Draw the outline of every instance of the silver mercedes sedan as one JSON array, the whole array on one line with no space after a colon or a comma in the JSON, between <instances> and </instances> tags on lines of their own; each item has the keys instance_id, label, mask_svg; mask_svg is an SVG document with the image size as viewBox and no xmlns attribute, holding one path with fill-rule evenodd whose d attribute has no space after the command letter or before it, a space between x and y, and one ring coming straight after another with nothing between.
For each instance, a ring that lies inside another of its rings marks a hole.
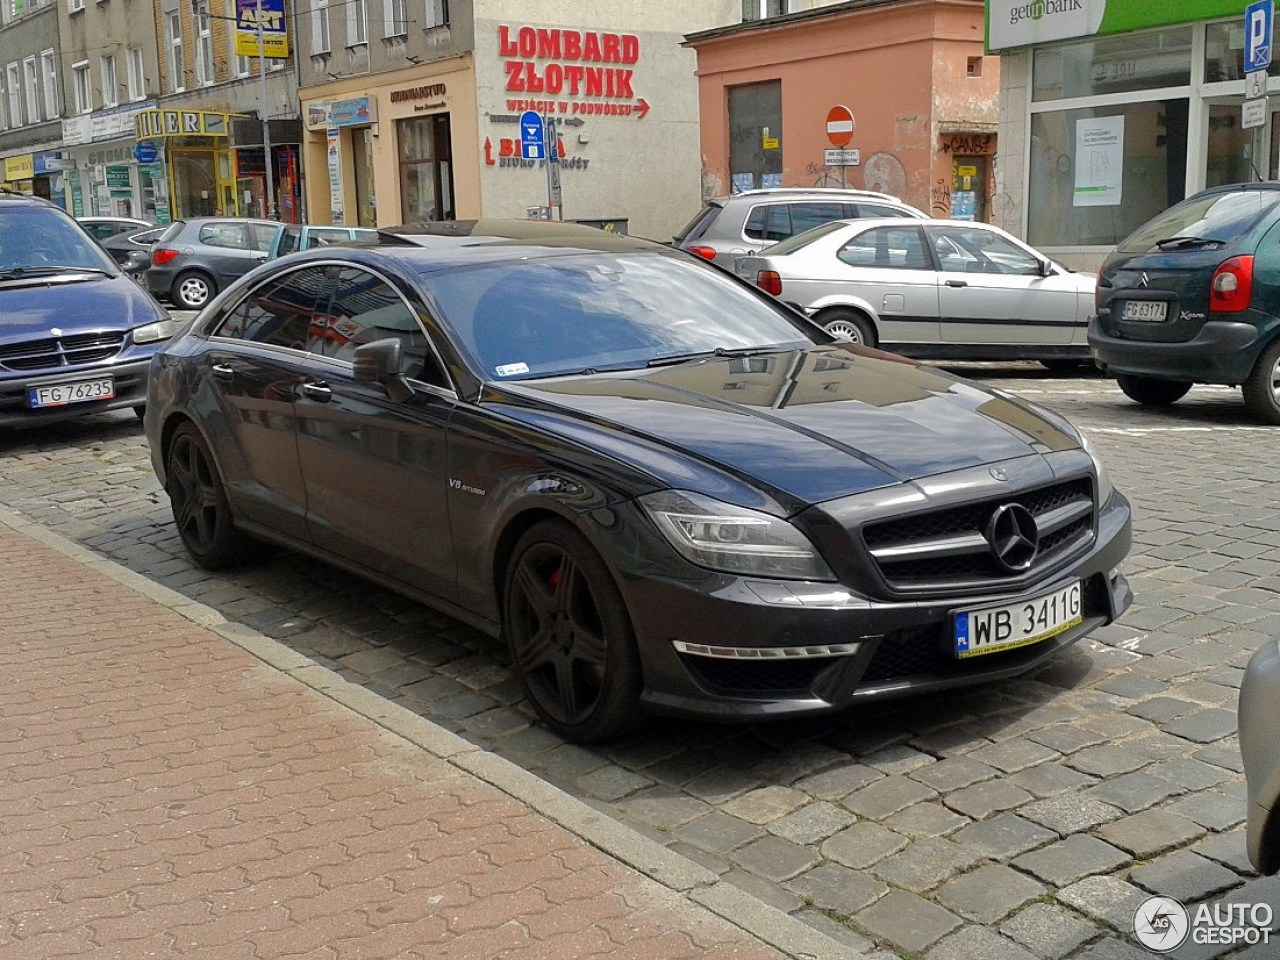
<instances>
[{"instance_id":1,"label":"silver mercedes sedan","mask_svg":"<svg viewBox=\"0 0 1280 960\"><path fill-rule=\"evenodd\" d=\"M1072 272L995 226L961 221L880 219L831 222L734 262L737 275L802 310L835 336L917 358L967 360L1039 360L1052 369L1071 367L1089 359L1086 326L1094 307L1095 277Z\"/></svg>"},{"instance_id":2,"label":"silver mercedes sedan","mask_svg":"<svg viewBox=\"0 0 1280 960\"><path fill-rule=\"evenodd\" d=\"M1277 726L1280 715L1280 642L1273 638L1257 651L1247 667L1239 699L1238 731L1248 788L1248 854L1251 861L1262 874L1280 873L1280 737Z\"/></svg>"}]
</instances>

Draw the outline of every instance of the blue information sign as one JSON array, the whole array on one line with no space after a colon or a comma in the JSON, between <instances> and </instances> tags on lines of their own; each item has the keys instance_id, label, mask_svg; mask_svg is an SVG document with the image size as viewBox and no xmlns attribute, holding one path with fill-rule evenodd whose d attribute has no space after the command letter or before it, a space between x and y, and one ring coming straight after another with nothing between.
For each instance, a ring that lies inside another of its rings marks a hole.
<instances>
[{"instance_id":1,"label":"blue information sign","mask_svg":"<svg viewBox=\"0 0 1280 960\"><path fill-rule=\"evenodd\" d=\"M156 146L152 141L146 140L140 140L134 146L133 153L135 160L140 163L147 164L155 162L158 157L158 150Z\"/></svg>"},{"instance_id":2,"label":"blue information sign","mask_svg":"<svg viewBox=\"0 0 1280 960\"><path fill-rule=\"evenodd\" d=\"M1244 21L1245 29L1244 68L1246 73L1266 70L1272 62L1273 10L1273 0L1257 0L1246 7Z\"/></svg>"},{"instance_id":3,"label":"blue information sign","mask_svg":"<svg viewBox=\"0 0 1280 960\"><path fill-rule=\"evenodd\" d=\"M526 111L521 114L519 123L521 138L521 158L529 160L545 160L545 145L543 129L543 122L541 117L536 111Z\"/></svg>"}]
</instances>

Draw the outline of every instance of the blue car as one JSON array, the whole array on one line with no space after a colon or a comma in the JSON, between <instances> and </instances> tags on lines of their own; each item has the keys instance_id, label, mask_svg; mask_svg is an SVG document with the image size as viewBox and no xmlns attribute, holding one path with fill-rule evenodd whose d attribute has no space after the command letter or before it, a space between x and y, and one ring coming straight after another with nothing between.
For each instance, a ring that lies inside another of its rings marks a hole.
<instances>
[{"instance_id":1,"label":"blue car","mask_svg":"<svg viewBox=\"0 0 1280 960\"><path fill-rule=\"evenodd\" d=\"M292 253L309 250L321 246L337 243L366 243L373 244L379 242L379 233L376 229L344 226L340 225L318 225L299 224L285 226L277 234L268 252L268 261Z\"/></svg>"},{"instance_id":2,"label":"blue car","mask_svg":"<svg viewBox=\"0 0 1280 960\"><path fill-rule=\"evenodd\" d=\"M0 190L0 427L44 424L106 410L133 408L140 416L145 405L148 367L152 354L186 324L171 318L67 213L45 200Z\"/></svg>"}]
</instances>

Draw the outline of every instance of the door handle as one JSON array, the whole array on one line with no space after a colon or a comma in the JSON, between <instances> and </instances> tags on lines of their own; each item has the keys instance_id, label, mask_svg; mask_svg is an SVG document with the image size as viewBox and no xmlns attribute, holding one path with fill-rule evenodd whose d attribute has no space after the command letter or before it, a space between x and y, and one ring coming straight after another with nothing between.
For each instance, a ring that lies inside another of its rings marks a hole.
<instances>
[{"instance_id":1,"label":"door handle","mask_svg":"<svg viewBox=\"0 0 1280 960\"><path fill-rule=\"evenodd\" d=\"M301 392L307 397L318 402L329 402L332 397L332 392L328 385L321 381L307 382L300 385Z\"/></svg>"},{"instance_id":2,"label":"door handle","mask_svg":"<svg viewBox=\"0 0 1280 960\"><path fill-rule=\"evenodd\" d=\"M231 365L219 363L215 363L210 368L212 375L216 380L223 381L230 381L234 378L235 372Z\"/></svg>"},{"instance_id":3,"label":"door handle","mask_svg":"<svg viewBox=\"0 0 1280 960\"><path fill-rule=\"evenodd\" d=\"M967 281L962 280L949 279L945 281L947 286L957 288L967 287L968 285Z\"/></svg>"}]
</instances>

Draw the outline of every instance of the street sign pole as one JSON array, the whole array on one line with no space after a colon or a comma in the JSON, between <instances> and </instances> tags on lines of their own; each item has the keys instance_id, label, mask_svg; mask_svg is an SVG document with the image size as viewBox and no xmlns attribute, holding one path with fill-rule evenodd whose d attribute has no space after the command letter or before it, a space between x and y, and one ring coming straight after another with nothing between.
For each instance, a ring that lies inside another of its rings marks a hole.
<instances>
[{"instance_id":1,"label":"street sign pole","mask_svg":"<svg viewBox=\"0 0 1280 960\"><path fill-rule=\"evenodd\" d=\"M558 148L557 124L554 118L548 116L545 120L545 147L548 190L548 207L552 220L563 220L562 205L562 194Z\"/></svg>"},{"instance_id":2,"label":"street sign pole","mask_svg":"<svg viewBox=\"0 0 1280 960\"><path fill-rule=\"evenodd\" d=\"M268 114L267 71L262 24L262 0L256 0L257 37L258 45L261 102L260 115L262 120L266 193L264 204L267 218L274 219L276 215L274 174Z\"/></svg>"}]
</instances>

